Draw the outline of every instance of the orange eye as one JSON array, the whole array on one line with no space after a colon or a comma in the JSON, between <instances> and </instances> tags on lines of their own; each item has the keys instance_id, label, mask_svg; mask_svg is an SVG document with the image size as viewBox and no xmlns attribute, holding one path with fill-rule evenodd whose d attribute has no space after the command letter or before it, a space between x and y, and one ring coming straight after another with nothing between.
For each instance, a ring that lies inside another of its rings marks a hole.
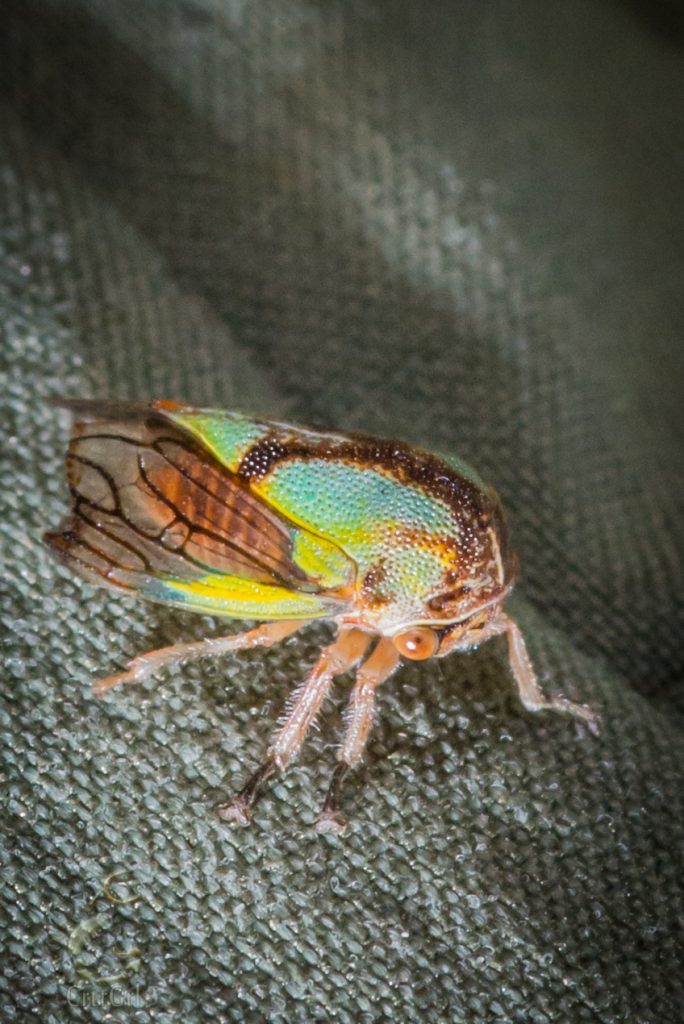
<instances>
[{"instance_id":1,"label":"orange eye","mask_svg":"<svg viewBox=\"0 0 684 1024\"><path fill-rule=\"evenodd\" d=\"M415 660L422 660L432 657L436 652L439 646L439 641L436 632L428 627L416 627L392 638L395 646L401 655L407 658Z\"/></svg>"}]
</instances>

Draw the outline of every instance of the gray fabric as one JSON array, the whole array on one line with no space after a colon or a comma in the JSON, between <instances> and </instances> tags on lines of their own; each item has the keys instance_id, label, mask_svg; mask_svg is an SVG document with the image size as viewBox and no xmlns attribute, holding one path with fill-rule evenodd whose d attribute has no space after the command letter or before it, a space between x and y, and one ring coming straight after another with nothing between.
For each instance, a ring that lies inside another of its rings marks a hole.
<instances>
[{"instance_id":1,"label":"gray fabric","mask_svg":"<svg viewBox=\"0 0 684 1024\"><path fill-rule=\"evenodd\" d=\"M0 10L0 285L3 428L1 507L3 657L0 732L6 795L2 857L2 1020L287 1021L619 1022L665 1024L682 1020L682 743L682 259L682 56L628 5L597 2L488 4L209 0L4 0ZM344 798L353 823L344 838L318 837L310 828L331 771L345 687L341 687L301 760L261 801L251 830L230 831L213 812L260 759L284 701L330 631L320 625L280 650L188 666L98 703L88 685L140 650L222 629L220 624L91 589L51 562L39 539L67 504L61 465L68 421L45 402L57 394L181 399L402 437L470 459L503 494L524 572L513 606L545 687L595 704L606 724L599 741L567 719L525 714L516 699L499 640L471 656L406 666L384 691L370 751Z\"/></svg>"}]
</instances>

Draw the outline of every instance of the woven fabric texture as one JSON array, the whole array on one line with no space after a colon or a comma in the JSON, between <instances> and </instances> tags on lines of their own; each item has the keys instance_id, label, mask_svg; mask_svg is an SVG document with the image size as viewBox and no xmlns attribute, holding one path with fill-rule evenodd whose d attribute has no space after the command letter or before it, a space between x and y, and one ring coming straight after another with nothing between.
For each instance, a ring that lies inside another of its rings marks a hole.
<instances>
[{"instance_id":1,"label":"woven fabric texture","mask_svg":"<svg viewBox=\"0 0 684 1024\"><path fill-rule=\"evenodd\" d=\"M469 1024L676 1024L684 1019L684 775L682 429L683 261L682 52L631 4L593 0L470 3L374 0L4 0L0 6L1 620L0 752L4 785L0 883L1 1021L272 1022L461 1022ZM407 439L470 460L502 493L524 572L511 606L524 629L543 687L595 705L604 721L600 739L562 716L526 714L516 699L501 640L471 655L405 666L380 693L378 719L365 762L346 788L347 835L321 838L310 829L332 770L347 682L340 683L300 761L267 791L248 830L230 830L214 813L259 761L285 701L331 632L324 623L277 649L184 666L98 702L88 686L146 648L225 631L225 623L148 605L86 585L52 561L39 540L67 506L63 461L69 419L46 403L55 395L176 399Z\"/></svg>"}]
</instances>

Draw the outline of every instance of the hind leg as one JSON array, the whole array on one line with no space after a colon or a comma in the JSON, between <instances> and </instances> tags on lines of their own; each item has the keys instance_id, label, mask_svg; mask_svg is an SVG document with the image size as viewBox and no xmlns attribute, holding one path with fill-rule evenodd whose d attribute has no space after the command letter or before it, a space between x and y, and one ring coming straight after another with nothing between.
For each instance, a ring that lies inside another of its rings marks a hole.
<instances>
[{"instance_id":1,"label":"hind leg","mask_svg":"<svg viewBox=\"0 0 684 1024\"><path fill-rule=\"evenodd\" d=\"M269 647L278 643L305 625L306 621L292 621L288 620L265 623L249 631L228 636L215 638L211 637L198 641L176 644L144 653L131 660L125 671L100 679L93 684L93 691L96 696L101 696L113 687L121 683L140 682L161 668L176 665L207 656L214 657L227 653L258 647Z\"/></svg>"}]
</instances>

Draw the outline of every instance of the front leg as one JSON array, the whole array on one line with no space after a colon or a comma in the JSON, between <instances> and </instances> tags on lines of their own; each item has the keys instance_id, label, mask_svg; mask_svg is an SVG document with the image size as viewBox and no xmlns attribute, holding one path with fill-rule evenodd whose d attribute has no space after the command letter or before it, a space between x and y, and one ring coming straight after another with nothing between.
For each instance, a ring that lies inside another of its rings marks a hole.
<instances>
[{"instance_id":1,"label":"front leg","mask_svg":"<svg viewBox=\"0 0 684 1024\"><path fill-rule=\"evenodd\" d=\"M522 633L515 621L502 611L492 622L487 625L478 639L478 643L491 637L505 633L508 641L509 662L516 682L520 699L525 708L533 712L549 709L568 714L585 722L592 733L598 736L600 729L600 721L598 716L589 706L572 701L561 695L547 697L540 688Z\"/></svg>"},{"instance_id":2,"label":"front leg","mask_svg":"<svg viewBox=\"0 0 684 1024\"><path fill-rule=\"evenodd\" d=\"M353 628L341 630L337 639L323 651L305 683L297 693L291 708L268 750L267 757L238 793L232 802L219 808L218 813L223 820L234 824L247 825L251 820L251 809L264 782L278 771L285 769L298 753L304 741L307 732L314 720L329 690L334 677L350 669L364 654L371 640L370 635Z\"/></svg>"},{"instance_id":3,"label":"front leg","mask_svg":"<svg viewBox=\"0 0 684 1024\"><path fill-rule=\"evenodd\" d=\"M375 706L375 694L377 687L391 675L399 664L400 656L391 640L382 638L360 670L351 696L347 713L345 733L338 754L338 765L335 770L322 808L315 825L316 831L340 833L346 826L346 820L339 809L342 783L350 770L360 762L373 722Z\"/></svg>"}]
</instances>

